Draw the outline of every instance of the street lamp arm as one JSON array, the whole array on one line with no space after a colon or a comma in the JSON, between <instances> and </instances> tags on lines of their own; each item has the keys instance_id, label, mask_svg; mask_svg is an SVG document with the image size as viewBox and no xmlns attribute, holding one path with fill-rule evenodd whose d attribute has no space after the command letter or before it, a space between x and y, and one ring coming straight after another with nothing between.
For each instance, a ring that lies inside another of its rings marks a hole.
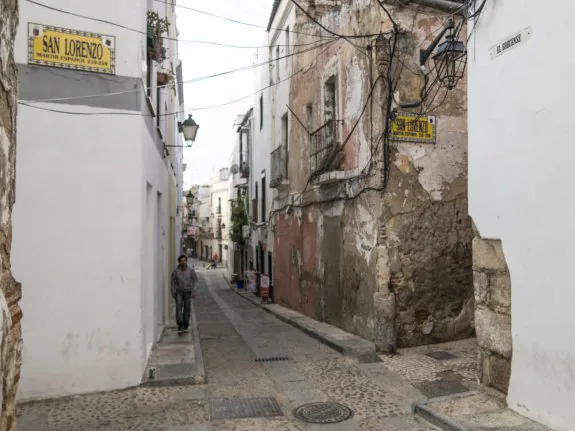
<instances>
[{"instance_id":1,"label":"street lamp arm","mask_svg":"<svg viewBox=\"0 0 575 431\"><path fill-rule=\"evenodd\" d=\"M420 50L420 66L424 66L427 61L443 37L447 31L454 28L454 24L453 19L449 18L440 34L437 36L427 49L423 50Z\"/></svg>"}]
</instances>

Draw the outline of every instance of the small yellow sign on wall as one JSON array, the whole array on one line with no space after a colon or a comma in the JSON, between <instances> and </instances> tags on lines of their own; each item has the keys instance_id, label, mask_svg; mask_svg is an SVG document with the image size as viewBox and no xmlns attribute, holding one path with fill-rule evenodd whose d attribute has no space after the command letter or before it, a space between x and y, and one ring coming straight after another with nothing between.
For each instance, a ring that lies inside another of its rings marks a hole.
<instances>
[{"instance_id":1,"label":"small yellow sign on wall","mask_svg":"<svg viewBox=\"0 0 575 431\"><path fill-rule=\"evenodd\" d=\"M391 140L403 142L422 143L427 143L434 144L436 141L436 117L434 116L421 115L409 113L397 113L391 123Z\"/></svg>"},{"instance_id":2,"label":"small yellow sign on wall","mask_svg":"<svg viewBox=\"0 0 575 431\"><path fill-rule=\"evenodd\" d=\"M45 66L86 71L109 74L115 74L115 37L87 32L37 24L29 23L28 28L29 43L28 48L28 63Z\"/></svg>"}]
</instances>

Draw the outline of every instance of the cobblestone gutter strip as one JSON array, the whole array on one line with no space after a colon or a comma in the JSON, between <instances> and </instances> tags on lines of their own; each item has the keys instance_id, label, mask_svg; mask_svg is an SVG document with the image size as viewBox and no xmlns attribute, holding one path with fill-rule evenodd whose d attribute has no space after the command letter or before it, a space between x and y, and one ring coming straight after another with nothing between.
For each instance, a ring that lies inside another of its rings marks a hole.
<instances>
[{"instance_id":1,"label":"cobblestone gutter strip","mask_svg":"<svg viewBox=\"0 0 575 431\"><path fill-rule=\"evenodd\" d=\"M262 304L259 299L251 294L238 290L232 286L223 274L221 275L236 294L253 303L282 321L291 325L346 356L361 356L376 352L375 344L359 337L348 333L334 326L321 322L317 321L302 314L276 304Z\"/></svg>"}]
</instances>

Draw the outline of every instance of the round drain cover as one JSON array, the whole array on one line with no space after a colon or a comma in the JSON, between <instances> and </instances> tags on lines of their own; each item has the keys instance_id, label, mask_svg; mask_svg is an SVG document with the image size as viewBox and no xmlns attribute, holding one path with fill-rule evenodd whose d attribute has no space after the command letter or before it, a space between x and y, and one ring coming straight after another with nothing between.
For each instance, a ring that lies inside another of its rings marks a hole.
<instances>
[{"instance_id":1,"label":"round drain cover","mask_svg":"<svg viewBox=\"0 0 575 431\"><path fill-rule=\"evenodd\" d=\"M311 403L300 406L295 411L294 416L304 422L316 424L330 424L342 422L349 419L353 416L353 411L349 408L340 404L332 402L318 402L316 403Z\"/></svg>"}]
</instances>

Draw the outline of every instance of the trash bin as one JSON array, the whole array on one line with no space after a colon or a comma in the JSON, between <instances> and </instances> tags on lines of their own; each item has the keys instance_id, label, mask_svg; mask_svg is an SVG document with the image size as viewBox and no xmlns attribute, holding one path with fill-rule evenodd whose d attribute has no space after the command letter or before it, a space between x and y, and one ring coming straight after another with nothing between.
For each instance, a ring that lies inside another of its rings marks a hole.
<instances>
[{"instance_id":1,"label":"trash bin","mask_svg":"<svg viewBox=\"0 0 575 431\"><path fill-rule=\"evenodd\" d=\"M238 280L236 283L237 290L238 289L243 289L244 287L244 281L242 280Z\"/></svg>"}]
</instances>

